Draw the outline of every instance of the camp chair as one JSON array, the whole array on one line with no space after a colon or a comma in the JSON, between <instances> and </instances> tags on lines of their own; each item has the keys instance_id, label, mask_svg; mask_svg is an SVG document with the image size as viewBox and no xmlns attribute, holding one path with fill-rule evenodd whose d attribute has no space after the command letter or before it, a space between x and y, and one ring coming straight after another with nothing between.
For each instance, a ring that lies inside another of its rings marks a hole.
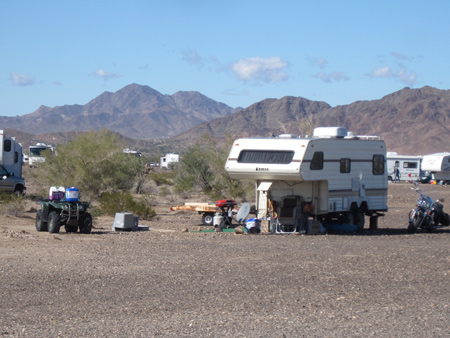
<instances>
[{"instance_id":1,"label":"camp chair","mask_svg":"<svg viewBox=\"0 0 450 338\"><path fill-rule=\"evenodd\" d=\"M297 232L299 219L300 219L301 203L301 196L286 196L282 201L280 207L277 224L276 223L275 232L278 233L290 233Z\"/></svg>"}]
</instances>

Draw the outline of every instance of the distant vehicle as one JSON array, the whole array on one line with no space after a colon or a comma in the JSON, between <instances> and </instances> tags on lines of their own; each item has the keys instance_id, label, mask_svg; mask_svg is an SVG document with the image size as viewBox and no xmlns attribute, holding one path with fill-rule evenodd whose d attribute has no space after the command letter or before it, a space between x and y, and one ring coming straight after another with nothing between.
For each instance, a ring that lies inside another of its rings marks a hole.
<instances>
[{"instance_id":1,"label":"distant vehicle","mask_svg":"<svg viewBox=\"0 0 450 338\"><path fill-rule=\"evenodd\" d=\"M179 155L174 153L167 153L165 157L161 157L160 162L160 167L162 168L169 169L171 164L178 163L179 161Z\"/></svg>"},{"instance_id":2,"label":"distant vehicle","mask_svg":"<svg viewBox=\"0 0 450 338\"><path fill-rule=\"evenodd\" d=\"M4 131L0 129L0 144L1 148L0 153L0 191L11 192L19 195L23 195L26 189L25 185L25 181L22 176L22 145L16 142L14 138L4 136Z\"/></svg>"},{"instance_id":3,"label":"distant vehicle","mask_svg":"<svg viewBox=\"0 0 450 338\"><path fill-rule=\"evenodd\" d=\"M141 157L141 153L134 150L131 150L128 148L124 149L123 148L123 152L127 154L133 155L137 157Z\"/></svg>"},{"instance_id":4,"label":"distant vehicle","mask_svg":"<svg viewBox=\"0 0 450 338\"><path fill-rule=\"evenodd\" d=\"M419 179L421 175L421 165L422 156L408 155L399 155L395 152L388 152L386 157L387 161L388 181L395 181L395 174L394 172L395 168L399 168L399 181L415 181Z\"/></svg>"},{"instance_id":5,"label":"distant vehicle","mask_svg":"<svg viewBox=\"0 0 450 338\"><path fill-rule=\"evenodd\" d=\"M28 162L30 167L36 166L37 164L45 162L45 159L43 155L43 152L47 150L53 151L54 148L52 146L41 143L36 143L38 144L29 147L29 151Z\"/></svg>"},{"instance_id":6,"label":"distant vehicle","mask_svg":"<svg viewBox=\"0 0 450 338\"><path fill-rule=\"evenodd\" d=\"M421 166L423 171L430 171L433 180L440 181L443 183L450 183L450 152L443 152L441 153L437 153L426 155L423 158L422 164Z\"/></svg>"}]
</instances>

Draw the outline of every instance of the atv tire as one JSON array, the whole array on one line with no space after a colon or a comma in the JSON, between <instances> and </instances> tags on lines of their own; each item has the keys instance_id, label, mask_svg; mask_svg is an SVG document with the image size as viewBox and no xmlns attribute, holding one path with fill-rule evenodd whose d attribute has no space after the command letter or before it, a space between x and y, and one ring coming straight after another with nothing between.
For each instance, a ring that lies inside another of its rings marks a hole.
<instances>
[{"instance_id":1,"label":"atv tire","mask_svg":"<svg viewBox=\"0 0 450 338\"><path fill-rule=\"evenodd\" d=\"M53 211L49 213L48 222L48 232L51 233L59 233L60 229L60 216L54 211Z\"/></svg>"},{"instance_id":2,"label":"atv tire","mask_svg":"<svg viewBox=\"0 0 450 338\"><path fill-rule=\"evenodd\" d=\"M48 226L47 222L43 221L42 218L42 210L38 210L36 214L36 222L35 224L37 232L48 231Z\"/></svg>"},{"instance_id":3,"label":"atv tire","mask_svg":"<svg viewBox=\"0 0 450 338\"><path fill-rule=\"evenodd\" d=\"M86 234L90 234L92 229L92 216L88 213L87 213L84 218L81 219L79 227L80 231L80 233Z\"/></svg>"}]
</instances>

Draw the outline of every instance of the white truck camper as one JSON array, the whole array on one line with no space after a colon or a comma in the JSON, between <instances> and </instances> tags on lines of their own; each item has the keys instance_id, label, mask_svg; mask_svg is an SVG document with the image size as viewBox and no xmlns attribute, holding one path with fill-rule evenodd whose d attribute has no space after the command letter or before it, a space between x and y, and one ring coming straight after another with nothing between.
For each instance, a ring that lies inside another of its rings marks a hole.
<instances>
[{"instance_id":1,"label":"white truck camper","mask_svg":"<svg viewBox=\"0 0 450 338\"><path fill-rule=\"evenodd\" d=\"M171 164L180 162L179 161L179 154L171 153L169 153L165 156L160 158L160 167L165 169L169 169Z\"/></svg>"},{"instance_id":2,"label":"white truck camper","mask_svg":"<svg viewBox=\"0 0 450 338\"><path fill-rule=\"evenodd\" d=\"M431 173L433 180L439 181L446 184L450 183L450 152L444 152L440 153L436 153L423 156L422 165L422 171L427 171Z\"/></svg>"},{"instance_id":3,"label":"white truck camper","mask_svg":"<svg viewBox=\"0 0 450 338\"><path fill-rule=\"evenodd\" d=\"M332 224L350 224L356 226L356 230L363 230L365 222L365 215L370 216L370 229L376 229L378 219L387 209L387 190L388 186L386 164L386 144L377 136L355 136L342 127L323 127L315 129L312 138L300 138L293 135L283 135L267 138L244 138L235 140L229 154L225 168L232 179L255 179L257 218L269 221L270 231L277 233L310 232L312 221L320 221L323 225Z\"/></svg>"},{"instance_id":4,"label":"white truck camper","mask_svg":"<svg viewBox=\"0 0 450 338\"><path fill-rule=\"evenodd\" d=\"M1 148L0 155L0 191L13 192L17 194L23 194L25 191L25 181L22 176L22 145L14 140L15 138L5 136L3 130L0 130L0 144Z\"/></svg>"},{"instance_id":5,"label":"white truck camper","mask_svg":"<svg viewBox=\"0 0 450 338\"><path fill-rule=\"evenodd\" d=\"M29 154L28 159L30 168L31 167L33 167L41 163L45 162L45 159L42 153L47 150L53 151L53 147L52 146L41 143L37 143L36 145L30 146L29 147Z\"/></svg>"},{"instance_id":6,"label":"white truck camper","mask_svg":"<svg viewBox=\"0 0 450 338\"><path fill-rule=\"evenodd\" d=\"M399 155L395 152L388 152L386 157L387 159L387 163L388 181L395 181L395 168L399 168L399 180L402 182L416 181L420 178L421 174L421 163L423 156L407 155Z\"/></svg>"}]
</instances>

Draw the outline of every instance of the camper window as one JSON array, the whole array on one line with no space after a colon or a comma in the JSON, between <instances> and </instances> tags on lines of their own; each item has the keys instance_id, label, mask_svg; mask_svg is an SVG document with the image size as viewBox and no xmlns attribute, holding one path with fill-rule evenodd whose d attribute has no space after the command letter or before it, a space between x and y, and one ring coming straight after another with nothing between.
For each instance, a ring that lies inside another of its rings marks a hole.
<instances>
[{"instance_id":1,"label":"camper window","mask_svg":"<svg viewBox=\"0 0 450 338\"><path fill-rule=\"evenodd\" d=\"M323 168L323 152L315 152L312 159L310 166L310 170L322 170Z\"/></svg>"},{"instance_id":2,"label":"camper window","mask_svg":"<svg viewBox=\"0 0 450 338\"><path fill-rule=\"evenodd\" d=\"M255 150L242 150L238 158L238 163L254 163L277 164L290 164L294 155L294 151L271 151L263 150L265 151Z\"/></svg>"},{"instance_id":3,"label":"camper window","mask_svg":"<svg viewBox=\"0 0 450 338\"><path fill-rule=\"evenodd\" d=\"M404 162L403 165L404 168L416 168L418 167L418 163L416 162Z\"/></svg>"},{"instance_id":4,"label":"camper window","mask_svg":"<svg viewBox=\"0 0 450 338\"><path fill-rule=\"evenodd\" d=\"M351 169L351 160L348 158L343 158L341 159L340 160L340 173L350 173Z\"/></svg>"},{"instance_id":5,"label":"camper window","mask_svg":"<svg viewBox=\"0 0 450 338\"><path fill-rule=\"evenodd\" d=\"M6 152L10 152L11 150L11 140L5 140L4 143L4 151Z\"/></svg>"},{"instance_id":6,"label":"camper window","mask_svg":"<svg viewBox=\"0 0 450 338\"><path fill-rule=\"evenodd\" d=\"M373 174L376 175L383 175L384 173L384 164L385 160L383 155L374 155L373 158Z\"/></svg>"}]
</instances>

